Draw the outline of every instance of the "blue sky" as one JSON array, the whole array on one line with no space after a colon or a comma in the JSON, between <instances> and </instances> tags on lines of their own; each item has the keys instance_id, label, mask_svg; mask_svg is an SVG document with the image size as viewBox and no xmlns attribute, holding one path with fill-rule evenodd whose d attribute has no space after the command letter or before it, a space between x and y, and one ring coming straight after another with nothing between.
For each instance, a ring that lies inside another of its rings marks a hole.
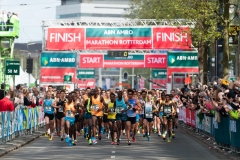
<instances>
[{"instance_id":1,"label":"blue sky","mask_svg":"<svg viewBox=\"0 0 240 160\"><path fill-rule=\"evenodd\" d=\"M16 41L16 42L21 43L26 43L32 41L37 41L42 40L42 27L41 29L42 20L51 19L56 19L56 6L60 6L60 0L0 0L0 11L1 13L3 9L7 12L15 12L19 15L20 23L20 36Z\"/></svg>"}]
</instances>

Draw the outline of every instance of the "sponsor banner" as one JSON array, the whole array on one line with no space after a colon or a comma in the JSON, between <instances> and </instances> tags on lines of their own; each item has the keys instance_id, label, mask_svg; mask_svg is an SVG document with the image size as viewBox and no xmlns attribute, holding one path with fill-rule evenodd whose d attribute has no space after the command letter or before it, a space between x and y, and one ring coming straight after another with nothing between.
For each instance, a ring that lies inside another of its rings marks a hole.
<instances>
[{"instance_id":1,"label":"sponsor banner","mask_svg":"<svg viewBox=\"0 0 240 160\"><path fill-rule=\"evenodd\" d=\"M79 49L85 49L85 29L83 28L48 28L48 33L47 38L46 49L51 50L62 50Z\"/></svg>"},{"instance_id":2,"label":"sponsor banner","mask_svg":"<svg viewBox=\"0 0 240 160\"><path fill-rule=\"evenodd\" d=\"M41 67L58 67L65 68L67 67L72 68L70 67L75 68L76 66L76 53L70 52L42 52L41 55Z\"/></svg>"},{"instance_id":3,"label":"sponsor banner","mask_svg":"<svg viewBox=\"0 0 240 160\"><path fill-rule=\"evenodd\" d=\"M77 78L82 79L86 79L91 78L89 79L94 78L95 78L95 70L91 70L81 69L77 69Z\"/></svg>"},{"instance_id":4,"label":"sponsor banner","mask_svg":"<svg viewBox=\"0 0 240 160\"><path fill-rule=\"evenodd\" d=\"M55 82L59 83L63 83L64 81L64 75L71 75L72 77L72 82L75 82L76 70L75 68L41 68L41 72L40 81L43 82L55 83Z\"/></svg>"},{"instance_id":5,"label":"sponsor banner","mask_svg":"<svg viewBox=\"0 0 240 160\"><path fill-rule=\"evenodd\" d=\"M168 67L198 67L198 52L186 51L172 51L174 52L170 51L172 52L168 52Z\"/></svg>"},{"instance_id":6,"label":"sponsor banner","mask_svg":"<svg viewBox=\"0 0 240 160\"><path fill-rule=\"evenodd\" d=\"M78 88L84 88L91 87L89 88L94 89L96 85L95 79L80 79L82 80L77 80Z\"/></svg>"},{"instance_id":7,"label":"sponsor banner","mask_svg":"<svg viewBox=\"0 0 240 160\"><path fill-rule=\"evenodd\" d=\"M145 54L145 68L167 68L167 55L155 54Z\"/></svg>"},{"instance_id":8,"label":"sponsor banner","mask_svg":"<svg viewBox=\"0 0 240 160\"><path fill-rule=\"evenodd\" d=\"M103 54L81 54L80 57L80 68L103 68Z\"/></svg>"},{"instance_id":9,"label":"sponsor banner","mask_svg":"<svg viewBox=\"0 0 240 160\"><path fill-rule=\"evenodd\" d=\"M137 55L133 54L126 57L109 57L106 55L104 55L104 68L142 68L146 67L144 65L144 55Z\"/></svg>"},{"instance_id":10,"label":"sponsor banner","mask_svg":"<svg viewBox=\"0 0 240 160\"><path fill-rule=\"evenodd\" d=\"M155 89L160 89L164 87L157 85L158 84L162 85L167 86L167 79L152 79L152 82L155 82L157 84L151 83L152 84L152 88Z\"/></svg>"},{"instance_id":11,"label":"sponsor banner","mask_svg":"<svg viewBox=\"0 0 240 160\"><path fill-rule=\"evenodd\" d=\"M152 78L165 79L167 78L167 69L152 69Z\"/></svg>"},{"instance_id":12,"label":"sponsor banner","mask_svg":"<svg viewBox=\"0 0 240 160\"><path fill-rule=\"evenodd\" d=\"M151 28L86 28L86 49L110 49L108 50L117 49L151 49L152 47L152 32Z\"/></svg>"},{"instance_id":13,"label":"sponsor banner","mask_svg":"<svg viewBox=\"0 0 240 160\"><path fill-rule=\"evenodd\" d=\"M171 26L165 26L163 27L153 27L153 48L156 49L190 49L192 43L190 29L189 27L181 26L177 27Z\"/></svg>"}]
</instances>

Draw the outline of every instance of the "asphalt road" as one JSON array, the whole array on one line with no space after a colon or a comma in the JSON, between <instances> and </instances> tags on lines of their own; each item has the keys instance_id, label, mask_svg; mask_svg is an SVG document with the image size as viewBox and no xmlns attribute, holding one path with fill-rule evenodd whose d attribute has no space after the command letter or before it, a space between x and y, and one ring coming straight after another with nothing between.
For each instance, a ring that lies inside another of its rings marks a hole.
<instances>
[{"instance_id":1,"label":"asphalt road","mask_svg":"<svg viewBox=\"0 0 240 160\"><path fill-rule=\"evenodd\" d=\"M28 160L47 159L78 159L82 160L87 159L87 160L98 159L104 160L111 159L123 160L125 159L129 160L130 159L155 160L159 159L164 160L224 160L228 159L215 151L208 148L205 144L194 138L188 135L185 131L179 129L176 131L176 138L171 141L173 142L168 143L160 138L154 133L151 137L151 141L147 141L147 138L144 138L140 135L137 136L137 142L132 144L132 145L128 147L126 139L122 140L120 145L111 145L111 140L105 139L105 135L103 135L103 139L95 145L89 146L87 141L81 136L78 137L78 142L77 146L68 146L68 144L64 142L61 142L59 137L54 137L53 141L49 141L48 138L42 137L17 150L14 151L2 157L1 156L1 160L23 160L30 159Z\"/></svg>"}]
</instances>

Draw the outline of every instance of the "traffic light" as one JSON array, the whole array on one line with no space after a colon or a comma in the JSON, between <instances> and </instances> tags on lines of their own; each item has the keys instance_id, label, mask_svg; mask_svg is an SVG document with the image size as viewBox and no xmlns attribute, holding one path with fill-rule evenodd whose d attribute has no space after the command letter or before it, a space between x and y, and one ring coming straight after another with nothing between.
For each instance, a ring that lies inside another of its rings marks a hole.
<instances>
[{"instance_id":1,"label":"traffic light","mask_svg":"<svg viewBox=\"0 0 240 160\"><path fill-rule=\"evenodd\" d=\"M32 73L33 67L33 59L32 58L29 58L27 59L26 70L27 73Z\"/></svg>"},{"instance_id":2,"label":"traffic light","mask_svg":"<svg viewBox=\"0 0 240 160\"><path fill-rule=\"evenodd\" d=\"M125 72L123 74L123 79L127 80L128 78L128 74L129 73Z\"/></svg>"}]
</instances>

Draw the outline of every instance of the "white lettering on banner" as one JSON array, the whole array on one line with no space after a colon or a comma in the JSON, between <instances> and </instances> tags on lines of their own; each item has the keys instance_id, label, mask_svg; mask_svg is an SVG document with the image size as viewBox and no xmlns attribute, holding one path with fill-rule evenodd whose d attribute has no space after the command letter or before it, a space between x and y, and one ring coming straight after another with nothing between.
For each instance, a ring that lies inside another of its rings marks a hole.
<instances>
[{"instance_id":1,"label":"white lettering on banner","mask_svg":"<svg viewBox=\"0 0 240 160\"><path fill-rule=\"evenodd\" d=\"M99 57L83 57L82 61L83 59L83 63L100 63L100 59L102 58Z\"/></svg>"},{"instance_id":2,"label":"white lettering on banner","mask_svg":"<svg viewBox=\"0 0 240 160\"><path fill-rule=\"evenodd\" d=\"M144 62L124 62L110 61L111 62L104 61L104 65L119 65L117 66L126 65L144 65Z\"/></svg>"},{"instance_id":3,"label":"white lettering on banner","mask_svg":"<svg viewBox=\"0 0 240 160\"><path fill-rule=\"evenodd\" d=\"M61 77L59 76L42 76L42 79L61 79Z\"/></svg>"},{"instance_id":4,"label":"white lettering on banner","mask_svg":"<svg viewBox=\"0 0 240 160\"><path fill-rule=\"evenodd\" d=\"M167 42L167 41L174 42L181 42L186 41L187 43L188 39L188 34L186 33L177 33L173 32L169 33L161 32L157 32L157 41Z\"/></svg>"},{"instance_id":5,"label":"white lettering on banner","mask_svg":"<svg viewBox=\"0 0 240 160\"><path fill-rule=\"evenodd\" d=\"M149 57L148 59L148 63L147 61L148 65L150 63L154 63L152 64L157 63L159 64L160 62L161 64L166 62L165 61L166 58L161 58Z\"/></svg>"},{"instance_id":6,"label":"white lettering on banner","mask_svg":"<svg viewBox=\"0 0 240 160\"><path fill-rule=\"evenodd\" d=\"M87 41L87 45L116 45L121 44L125 45L130 44L137 44L141 45L148 44L152 44L152 40L87 40L86 43Z\"/></svg>"},{"instance_id":7,"label":"white lettering on banner","mask_svg":"<svg viewBox=\"0 0 240 160\"><path fill-rule=\"evenodd\" d=\"M85 44L89 45L87 44L92 45L117 45L118 44L118 40L88 40L86 41L87 43Z\"/></svg>"},{"instance_id":8,"label":"white lettering on banner","mask_svg":"<svg viewBox=\"0 0 240 160\"><path fill-rule=\"evenodd\" d=\"M81 42L81 33L50 33L50 42Z\"/></svg>"},{"instance_id":9,"label":"white lettering on banner","mask_svg":"<svg viewBox=\"0 0 240 160\"><path fill-rule=\"evenodd\" d=\"M177 56L177 60L198 60L198 57L196 56Z\"/></svg>"},{"instance_id":10,"label":"white lettering on banner","mask_svg":"<svg viewBox=\"0 0 240 160\"><path fill-rule=\"evenodd\" d=\"M148 44L152 44L152 41L150 40L119 40L120 45L121 44L126 44L124 45L131 44L141 44L139 45Z\"/></svg>"},{"instance_id":11,"label":"white lettering on banner","mask_svg":"<svg viewBox=\"0 0 240 160\"><path fill-rule=\"evenodd\" d=\"M50 58L50 62L71 62L69 63L74 62L75 62L75 58Z\"/></svg>"},{"instance_id":12,"label":"white lettering on banner","mask_svg":"<svg viewBox=\"0 0 240 160\"><path fill-rule=\"evenodd\" d=\"M90 75L94 75L94 72L89 71L87 72L81 71L77 74L85 74Z\"/></svg>"},{"instance_id":13,"label":"white lettering on banner","mask_svg":"<svg viewBox=\"0 0 240 160\"><path fill-rule=\"evenodd\" d=\"M126 35L133 34L133 31L131 30L117 30L117 33L116 30L105 30L104 33L104 35L111 35L115 34L113 35L118 34L122 34Z\"/></svg>"},{"instance_id":14,"label":"white lettering on banner","mask_svg":"<svg viewBox=\"0 0 240 160\"><path fill-rule=\"evenodd\" d=\"M85 85L88 86L93 86L94 84L94 82L89 82Z\"/></svg>"}]
</instances>

